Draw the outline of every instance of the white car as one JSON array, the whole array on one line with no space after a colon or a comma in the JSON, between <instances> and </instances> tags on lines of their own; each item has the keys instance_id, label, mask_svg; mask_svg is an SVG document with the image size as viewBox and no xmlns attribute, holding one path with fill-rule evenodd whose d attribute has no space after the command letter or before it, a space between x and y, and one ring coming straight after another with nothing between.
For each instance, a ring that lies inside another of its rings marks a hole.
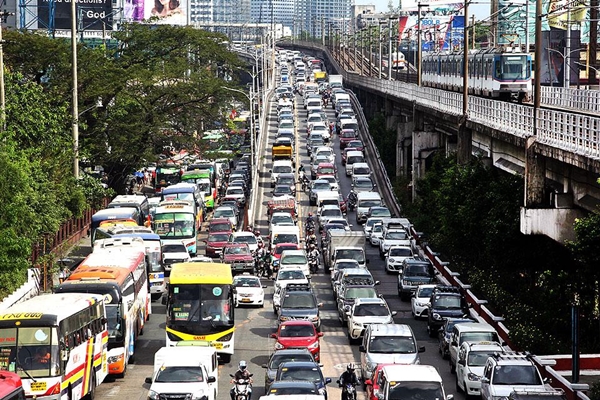
<instances>
[{"instance_id":1,"label":"white car","mask_svg":"<svg viewBox=\"0 0 600 400\"><path fill-rule=\"evenodd\" d=\"M398 312L390 310L386 302L383 298L357 298L348 315L348 337L351 342L357 340L363 336L367 326L371 324L393 324L393 317Z\"/></svg>"},{"instance_id":2,"label":"white car","mask_svg":"<svg viewBox=\"0 0 600 400\"><path fill-rule=\"evenodd\" d=\"M289 267L285 269L280 269L277 274L274 285L273 302L273 310L275 314L280 304L280 300L281 290L289 284L308 284L309 282L301 267Z\"/></svg>"},{"instance_id":3,"label":"white car","mask_svg":"<svg viewBox=\"0 0 600 400\"><path fill-rule=\"evenodd\" d=\"M210 257L200 255L193 257L188 261L191 262L195 262L202 263L206 262L211 263L216 262Z\"/></svg>"},{"instance_id":4,"label":"white car","mask_svg":"<svg viewBox=\"0 0 600 400\"><path fill-rule=\"evenodd\" d=\"M324 154L328 156L330 164L331 163L335 163L335 154L334 149L328 146L320 146L315 149L311 156L311 159L314 159L318 155Z\"/></svg>"},{"instance_id":5,"label":"white car","mask_svg":"<svg viewBox=\"0 0 600 400\"><path fill-rule=\"evenodd\" d=\"M233 207L227 206L219 206L214 210L213 215L213 219L220 218L228 218L230 221L233 227L237 227L238 223L238 219L237 214Z\"/></svg>"},{"instance_id":6,"label":"white car","mask_svg":"<svg viewBox=\"0 0 600 400\"><path fill-rule=\"evenodd\" d=\"M339 189L339 184L336 177L333 175L322 175L318 177L320 178L318 179L323 179L329 181L331 186L331 190L334 191L338 191Z\"/></svg>"},{"instance_id":7,"label":"white car","mask_svg":"<svg viewBox=\"0 0 600 400\"><path fill-rule=\"evenodd\" d=\"M411 244L410 237L407 231L403 229L388 229L390 230L385 230L379 244L379 251L381 259L384 259L390 247L394 245L410 246Z\"/></svg>"},{"instance_id":8,"label":"white car","mask_svg":"<svg viewBox=\"0 0 600 400\"><path fill-rule=\"evenodd\" d=\"M318 218L319 226L322 227L331 219L335 218L336 219L345 218L341 210L338 206L332 205L326 205L321 208L319 215L318 213Z\"/></svg>"},{"instance_id":9,"label":"white car","mask_svg":"<svg viewBox=\"0 0 600 400\"><path fill-rule=\"evenodd\" d=\"M402 273L402 264L405 259L410 258L414 258L414 254L413 250L411 246L397 245L392 245L389 249L386 257L385 264L386 272L391 273Z\"/></svg>"},{"instance_id":10,"label":"white car","mask_svg":"<svg viewBox=\"0 0 600 400\"><path fill-rule=\"evenodd\" d=\"M427 313L428 307L430 303L430 299L433 289L438 285L432 284L425 284L418 286L413 297L411 297L411 313L415 319L427 317Z\"/></svg>"},{"instance_id":11,"label":"white car","mask_svg":"<svg viewBox=\"0 0 600 400\"><path fill-rule=\"evenodd\" d=\"M504 349L499 343L491 342L463 342L459 350L458 357L458 362L456 366L456 380L457 390L463 392L468 396L480 396L481 388L481 379L487 359L497 353L503 353Z\"/></svg>"},{"instance_id":12,"label":"white car","mask_svg":"<svg viewBox=\"0 0 600 400\"><path fill-rule=\"evenodd\" d=\"M279 265L280 271L291 267L293 268L300 267L305 275L306 277L310 279L310 272L309 268L308 259L305 250L284 250L281 255Z\"/></svg>"},{"instance_id":13,"label":"white car","mask_svg":"<svg viewBox=\"0 0 600 400\"><path fill-rule=\"evenodd\" d=\"M370 241L372 229L373 227L376 223L380 223L382 222L382 218L378 217L372 217L367 219L367 220L363 225L363 230L365 234L366 239Z\"/></svg>"},{"instance_id":14,"label":"white car","mask_svg":"<svg viewBox=\"0 0 600 400\"><path fill-rule=\"evenodd\" d=\"M274 212L271 217L269 227L269 235L270 235L274 226L294 226L296 225L295 221L292 216L290 212Z\"/></svg>"},{"instance_id":15,"label":"white car","mask_svg":"<svg viewBox=\"0 0 600 400\"><path fill-rule=\"evenodd\" d=\"M264 289L267 285L262 285L260 279L245 272L244 274L235 276L233 280L234 292L234 306L237 307L241 305L257 305L264 308Z\"/></svg>"},{"instance_id":16,"label":"white car","mask_svg":"<svg viewBox=\"0 0 600 400\"><path fill-rule=\"evenodd\" d=\"M384 232L383 224L380 222L376 222L372 227L369 237L369 240L372 246L379 246L382 238L383 236L383 230Z\"/></svg>"},{"instance_id":17,"label":"white car","mask_svg":"<svg viewBox=\"0 0 600 400\"><path fill-rule=\"evenodd\" d=\"M191 258L183 241L179 241L175 242L171 242L163 244L161 249L164 268L166 272L170 272L172 264L184 262L188 262Z\"/></svg>"},{"instance_id":18,"label":"white car","mask_svg":"<svg viewBox=\"0 0 600 400\"><path fill-rule=\"evenodd\" d=\"M229 242L232 243L244 243L248 244L251 252L255 252L258 248L260 242L262 242L262 239L259 239L253 232L243 231L238 232L234 232L230 235Z\"/></svg>"},{"instance_id":19,"label":"white car","mask_svg":"<svg viewBox=\"0 0 600 400\"><path fill-rule=\"evenodd\" d=\"M331 136L329 128L323 124L315 124L311 130L311 133L320 133L323 137L324 141L328 142L331 138Z\"/></svg>"}]
</instances>

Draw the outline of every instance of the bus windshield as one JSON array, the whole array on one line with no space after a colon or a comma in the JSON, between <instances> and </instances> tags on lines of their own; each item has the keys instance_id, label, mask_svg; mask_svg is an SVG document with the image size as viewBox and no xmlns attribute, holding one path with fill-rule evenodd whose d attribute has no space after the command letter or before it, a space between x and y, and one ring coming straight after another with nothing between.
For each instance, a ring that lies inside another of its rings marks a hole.
<instances>
[{"instance_id":1,"label":"bus windshield","mask_svg":"<svg viewBox=\"0 0 600 400\"><path fill-rule=\"evenodd\" d=\"M60 375L59 347L58 345L56 328L50 327L21 327L19 328L4 328L0 330L0 369L18 373L20 377L25 378L31 377L36 378Z\"/></svg>"},{"instance_id":2,"label":"bus windshield","mask_svg":"<svg viewBox=\"0 0 600 400\"><path fill-rule=\"evenodd\" d=\"M164 213L155 215L155 230L161 239L168 238L191 238L195 237L195 219L193 213Z\"/></svg>"},{"instance_id":3,"label":"bus windshield","mask_svg":"<svg viewBox=\"0 0 600 400\"><path fill-rule=\"evenodd\" d=\"M233 326L234 320L230 289L230 285L210 284L186 284L182 285L172 285L169 287L170 295L168 314L169 325L173 325L177 326L177 330L192 334L198 334L222 331L224 327Z\"/></svg>"}]
</instances>

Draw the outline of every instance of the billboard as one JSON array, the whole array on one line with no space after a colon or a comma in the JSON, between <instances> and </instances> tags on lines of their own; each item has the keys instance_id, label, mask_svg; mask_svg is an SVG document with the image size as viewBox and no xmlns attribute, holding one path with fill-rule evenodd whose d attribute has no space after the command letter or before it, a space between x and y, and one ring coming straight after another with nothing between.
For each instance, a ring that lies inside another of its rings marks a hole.
<instances>
[{"instance_id":1,"label":"billboard","mask_svg":"<svg viewBox=\"0 0 600 400\"><path fill-rule=\"evenodd\" d=\"M421 47L422 51L439 51L454 50L461 47L464 35L464 16L450 15L441 15L439 16L425 16L421 18ZM403 16L399 18L399 35L400 41L411 42L416 40L418 20L417 16Z\"/></svg>"},{"instance_id":2,"label":"billboard","mask_svg":"<svg viewBox=\"0 0 600 400\"><path fill-rule=\"evenodd\" d=\"M123 9L124 19L128 22L147 22L157 24L187 25L188 7L188 0L123 0Z\"/></svg>"},{"instance_id":3,"label":"billboard","mask_svg":"<svg viewBox=\"0 0 600 400\"><path fill-rule=\"evenodd\" d=\"M99 31L108 30L112 30L113 24L112 0L76 0L77 6L78 31L94 30ZM71 5L71 0L54 0L54 29L61 30L70 30L72 18ZM46 0L38 0L38 12L39 26L50 27L50 1Z\"/></svg>"}]
</instances>

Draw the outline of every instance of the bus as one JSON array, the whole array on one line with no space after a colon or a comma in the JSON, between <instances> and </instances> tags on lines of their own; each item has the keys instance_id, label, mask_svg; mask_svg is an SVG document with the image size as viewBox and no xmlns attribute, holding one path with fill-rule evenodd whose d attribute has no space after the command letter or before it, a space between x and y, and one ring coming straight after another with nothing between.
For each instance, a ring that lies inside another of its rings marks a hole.
<instances>
[{"instance_id":1,"label":"bus","mask_svg":"<svg viewBox=\"0 0 600 400\"><path fill-rule=\"evenodd\" d=\"M175 346L179 341L200 340L208 341L216 348L221 360L225 363L229 363L234 352L234 334L235 326L233 296L233 279L230 265L219 263L178 263L173 265L168 286L166 328L166 346Z\"/></svg>"},{"instance_id":2,"label":"bus","mask_svg":"<svg viewBox=\"0 0 600 400\"><path fill-rule=\"evenodd\" d=\"M96 232L96 240L105 239L120 239L139 238L144 242L148 266L148 280L150 287L150 296L153 301L159 299L166 291L166 287L164 273L164 268L162 264L162 253L160 237L152 231L150 227L130 226L116 226L109 229L100 228Z\"/></svg>"},{"instance_id":3,"label":"bus","mask_svg":"<svg viewBox=\"0 0 600 400\"><path fill-rule=\"evenodd\" d=\"M194 257L197 252L197 237L198 227L196 223L196 216L194 212L194 207L188 202L178 201L160 205L156 208L153 224L153 230L159 235L162 245L174 243L179 244L182 239L189 253Z\"/></svg>"},{"instance_id":4,"label":"bus","mask_svg":"<svg viewBox=\"0 0 600 400\"><path fill-rule=\"evenodd\" d=\"M196 184L189 182L183 182L178 184L170 186L164 189L161 196L162 202L182 200L187 201L193 206L196 219L197 228L200 228L206 214L203 195Z\"/></svg>"},{"instance_id":5,"label":"bus","mask_svg":"<svg viewBox=\"0 0 600 400\"><path fill-rule=\"evenodd\" d=\"M112 221L120 224L124 221L139 221L141 216L137 208L131 207L124 207L120 208L116 208L99 210L99 211L92 215L90 228L91 230L91 243L93 247L97 230L104 222L104 227Z\"/></svg>"},{"instance_id":6,"label":"bus","mask_svg":"<svg viewBox=\"0 0 600 400\"><path fill-rule=\"evenodd\" d=\"M21 379L18 374L12 372L4 371L0 371L0 400L25 400L25 393L23 389Z\"/></svg>"},{"instance_id":7,"label":"bus","mask_svg":"<svg viewBox=\"0 0 600 400\"><path fill-rule=\"evenodd\" d=\"M135 353L135 344L138 336L142 334L145 323L151 312L146 272L145 252L138 248L125 248L96 249L70 274L69 278L56 288L56 293L96 293L106 296L106 312L108 320L108 374L124 377L126 373L128 364L132 361Z\"/></svg>"},{"instance_id":8,"label":"bus","mask_svg":"<svg viewBox=\"0 0 600 400\"><path fill-rule=\"evenodd\" d=\"M77 400L86 396L93 397L97 385L103 382L108 373L107 358L108 335L104 300L101 295L76 293L58 293L54 294L39 295L0 312L0 370L15 373L20 377L27 398L49 399L67 398L73 400Z\"/></svg>"},{"instance_id":9,"label":"bus","mask_svg":"<svg viewBox=\"0 0 600 400\"><path fill-rule=\"evenodd\" d=\"M158 166L153 174L153 184L154 182L155 193L162 193L163 188L180 182L181 172L181 168L174 166Z\"/></svg>"},{"instance_id":10,"label":"bus","mask_svg":"<svg viewBox=\"0 0 600 400\"><path fill-rule=\"evenodd\" d=\"M204 170L197 170L187 171L183 173L181 179L185 182L195 183L198 187L199 191L204 193L204 203L206 208L212 210L217 196L217 191L212 179L211 178L212 174L210 170L206 169Z\"/></svg>"}]
</instances>

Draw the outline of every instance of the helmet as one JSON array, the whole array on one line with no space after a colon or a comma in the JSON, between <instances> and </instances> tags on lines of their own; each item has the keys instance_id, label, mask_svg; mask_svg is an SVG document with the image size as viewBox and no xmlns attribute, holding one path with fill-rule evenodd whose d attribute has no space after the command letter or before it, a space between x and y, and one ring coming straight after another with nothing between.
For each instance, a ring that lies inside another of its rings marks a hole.
<instances>
[{"instance_id":1,"label":"helmet","mask_svg":"<svg viewBox=\"0 0 600 400\"><path fill-rule=\"evenodd\" d=\"M261 248L265 245L264 244L263 242L258 242L258 247Z\"/></svg>"},{"instance_id":2,"label":"helmet","mask_svg":"<svg viewBox=\"0 0 600 400\"><path fill-rule=\"evenodd\" d=\"M312 244L311 242L310 247L312 249L316 248L315 247L315 244Z\"/></svg>"},{"instance_id":3,"label":"helmet","mask_svg":"<svg viewBox=\"0 0 600 400\"><path fill-rule=\"evenodd\" d=\"M309 217L313 215L312 212L309 212L308 215Z\"/></svg>"},{"instance_id":4,"label":"helmet","mask_svg":"<svg viewBox=\"0 0 600 400\"><path fill-rule=\"evenodd\" d=\"M351 363L349 363L347 367L347 371L350 372L354 372L354 368L355 369L353 364Z\"/></svg>"},{"instance_id":5,"label":"helmet","mask_svg":"<svg viewBox=\"0 0 600 400\"><path fill-rule=\"evenodd\" d=\"M312 240L316 240L316 236L317 235L313 234L308 237Z\"/></svg>"},{"instance_id":6,"label":"helmet","mask_svg":"<svg viewBox=\"0 0 600 400\"><path fill-rule=\"evenodd\" d=\"M256 236L260 236L260 232L257 228L254 232L254 233Z\"/></svg>"},{"instance_id":7,"label":"helmet","mask_svg":"<svg viewBox=\"0 0 600 400\"><path fill-rule=\"evenodd\" d=\"M244 371L246 369L247 365L246 361L242 360L239 363L239 370Z\"/></svg>"}]
</instances>

